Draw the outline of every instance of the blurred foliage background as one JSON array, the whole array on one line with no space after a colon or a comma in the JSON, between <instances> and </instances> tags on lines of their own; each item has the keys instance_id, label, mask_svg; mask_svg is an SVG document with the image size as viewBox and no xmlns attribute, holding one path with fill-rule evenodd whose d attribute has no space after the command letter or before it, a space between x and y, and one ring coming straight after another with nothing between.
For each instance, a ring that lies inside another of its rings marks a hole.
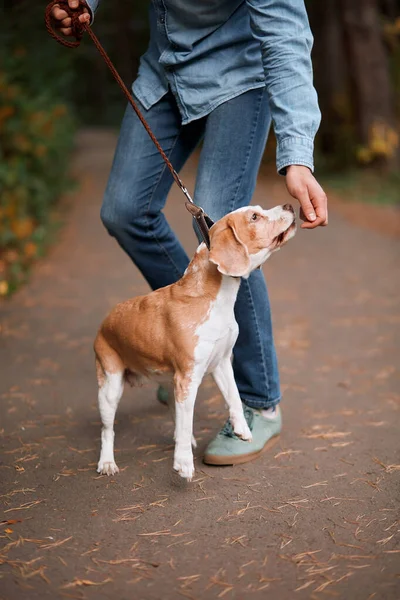
<instances>
[{"instance_id":1,"label":"blurred foliage background","mask_svg":"<svg viewBox=\"0 0 400 600\"><path fill-rule=\"evenodd\" d=\"M5 0L0 15L0 295L8 295L23 280L31 262L44 251L52 229L54 204L69 184L68 163L76 128L83 126L118 126L125 106L121 93L93 45L86 39L79 49L69 50L56 44L46 33L43 22L45 3L25 0ZM313 55L315 81L323 117L317 141L317 166L320 179L347 195L382 202L400 202L399 151L400 81L400 0L306 0L309 16L315 39ZM127 0L103 1L95 19L94 29L127 83L132 82L148 40L147 2ZM266 162L275 162L272 142L266 150Z\"/></svg>"}]
</instances>

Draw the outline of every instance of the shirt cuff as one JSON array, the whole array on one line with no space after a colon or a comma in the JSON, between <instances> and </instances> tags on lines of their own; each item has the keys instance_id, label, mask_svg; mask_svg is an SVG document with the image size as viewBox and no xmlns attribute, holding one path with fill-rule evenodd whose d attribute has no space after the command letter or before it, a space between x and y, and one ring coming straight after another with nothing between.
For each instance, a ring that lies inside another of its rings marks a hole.
<instances>
[{"instance_id":1,"label":"shirt cuff","mask_svg":"<svg viewBox=\"0 0 400 600\"><path fill-rule=\"evenodd\" d=\"M86 3L88 7L91 14L91 20L90 24L92 24L94 20L94 15L99 3L99 0L86 0Z\"/></svg>"},{"instance_id":2,"label":"shirt cuff","mask_svg":"<svg viewBox=\"0 0 400 600\"><path fill-rule=\"evenodd\" d=\"M286 175L286 167L293 165L300 165L308 167L314 173L314 163L313 159L314 145L313 140L309 138L295 137L287 137L278 144L276 158L277 170L280 175Z\"/></svg>"}]
</instances>

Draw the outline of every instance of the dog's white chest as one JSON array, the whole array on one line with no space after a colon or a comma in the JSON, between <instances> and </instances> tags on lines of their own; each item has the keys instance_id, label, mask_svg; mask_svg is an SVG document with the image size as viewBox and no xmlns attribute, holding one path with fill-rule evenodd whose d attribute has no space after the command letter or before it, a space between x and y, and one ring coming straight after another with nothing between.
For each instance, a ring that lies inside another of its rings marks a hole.
<instances>
[{"instance_id":1,"label":"dog's white chest","mask_svg":"<svg viewBox=\"0 0 400 600\"><path fill-rule=\"evenodd\" d=\"M195 351L195 363L205 368L206 372L214 370L223 357L230 356L238 335L238 326L234 316L234 305L239 284L236 280L230 278L222 284L216 299L212 302L209 312L205 321L197 328L196 333L198 339Z\"/></svg>"}]
</instances>

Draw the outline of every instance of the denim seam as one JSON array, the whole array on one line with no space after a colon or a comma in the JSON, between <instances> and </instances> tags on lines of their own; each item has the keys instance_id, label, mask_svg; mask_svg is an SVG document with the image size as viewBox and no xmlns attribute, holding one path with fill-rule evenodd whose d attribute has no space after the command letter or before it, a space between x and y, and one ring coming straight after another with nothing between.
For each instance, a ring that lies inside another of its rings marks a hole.
<instances>
[{"instance_id":1,"label":"denim seam","mask_svg":"<svg viewBox=\"0 0 400 600\"><path fill-rule=\"evenodd\" d=\"M292 158L294 159L288 161L284 161L278 164L277 165L277 171L279 175L285 175L286 173L286 169L288 166L297 165L304 166L308 167L311 171L312 172L314 172L314 164L305 160Z\"/></svg>"},{"instance_id":2,"label":"denim seam","mask_svg":"<svg viewBox=\"0 0 400 600\"><path fill-rule=\"evenodd\" d=\"M254 124L251 133L247 154L243 163L242 170L239 179L231 204L230 213L234 208L237 197L248 163L255 136L255 132L257 127L257 125L259 118L261 105L263 94L260 94L260 98L254 120Z\"/></svg>"},{"instance_id":3,"label":"denim seam","mask_svg":"<svg viewBox=\"0 0 400 600\"><path fill-rule=\"evenodd\" d=\"M156 242L159 247L166 256L175 270L179 278L183 275L168 252L168 250L161 244L156 235L152 231L151 235ZM148 204L147 203L146 214L148 215L151 205L153 199L157 188L167 168L167 164L164 164L157 181L151 193ZM167 156L170 157L175 147L180 135L181 129L176 136L173 144ZM149 226L149 221L148 216L144 218L148 232L150 231Z\"/></svg>"},{"instance_id":4,"label":"denim seam","mask_svg":"<svg viewBox=\"0 0 400 600\"><path fill-rule=\"evenodd\" d=\"M268 408L275 407L281 402L281 398L279 396L276 400L268 401L265 403L258 402L251 399L248 399L242 396L241 397L242 402L251 408L260 409L264 409Z\"/></svg>"},{"instance_id":5,"label":"denim seam","mask_svg":"<svg viewBox=\"0 0 400 600\"><path fill-rule=\"evenodd\" d=\"M255 316L254 302L250 287L248 284L245 289L247 295L251 306L252 317L255 323L255 327L257 334L257 348L262 360L263 366L263 373L262 373L264 380L265 386L267 390L267 396L269 393L270 387L267 375L267 372L265 362L265 358L262 346L260 332L257 320Z\"/></svg>"},{"instance_id":6,"label":"denim seam","mask_svg":"<svg viewBox=\"0 0 400 600\"><path fill-rule=\"evenodd\" d=\"M292 145L295 146L301 146L306 147L313 150L314 143L312 138L296 136L289 136L279 141L278 148L288 147Z\"/></svg>"}]
</instances>

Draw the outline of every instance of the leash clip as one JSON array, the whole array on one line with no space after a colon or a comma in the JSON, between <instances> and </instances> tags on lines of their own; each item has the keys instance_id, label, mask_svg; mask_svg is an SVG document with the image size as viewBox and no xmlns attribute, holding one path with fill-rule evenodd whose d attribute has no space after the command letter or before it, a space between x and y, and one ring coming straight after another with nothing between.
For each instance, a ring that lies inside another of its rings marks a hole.
<instances>
[{"instance_id":1,"label":"leash clip","mask_svg":"<svg viewBox=\"0 0 400 600\"><path fill-rule=\"evenodd\" d=\"M185 206L195 220L198 226L199 230L208 249L210 249L209 229L213 226L214 222L210 218L204 211L202 207L196 205L190 195L187 189L180 178L178 174L174 168L173 172L173 176L176 182L187 199L185 203Z\"/></svg>"},{"instance_id":2,"label":"leash clip","mask_svg":"<svg viewBox=\"0 0 400 600\"><path fill-rule=\"evenodd\" d=\"M210 242L209 229L213 226L214 222L208 216L204 211L203 208L196 205L190 197L190 200L186 201L185 204L186 209L189 211L197 224L203 239L208 249L210 249Z\"/></svg>"}]
</instances>

